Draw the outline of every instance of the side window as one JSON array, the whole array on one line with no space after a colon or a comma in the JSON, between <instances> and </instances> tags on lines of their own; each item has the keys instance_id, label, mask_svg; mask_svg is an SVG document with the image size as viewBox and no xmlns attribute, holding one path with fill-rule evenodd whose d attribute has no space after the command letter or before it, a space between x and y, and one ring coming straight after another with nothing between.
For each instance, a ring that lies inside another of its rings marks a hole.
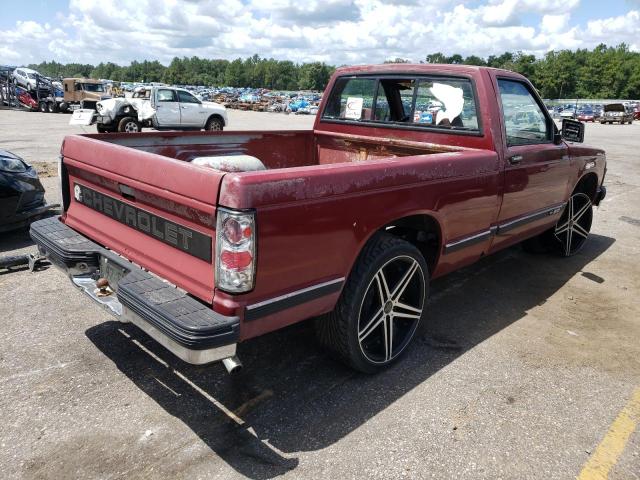
<instances>
[{"instance_id":1,"label":"side window","mask_svg":"<svg viewBox=\"0 0 640 480\"><path fill-rule=\"evenodd\" d=\"M419 82L415 108L413 115L413 122L417 124L441 128L453 128L479 131L479 125L474 92L470 81L461 79L426 79Z\"/></svg>"},{"instance_id":2,"label":"side window","mask_svg":"<svg viewBox=\"0 0 640 480\"><path fill-rule=\"evenodd\" d=\"M175 96L175 92L172 90L164 89L160 89L157 93L157 101L160 102L174 102L176 101Z\"/></svg>"},{"instance_id":3,"label":"side window","mask_svg":"<svg viewBox=\"0 0 640 480\"><path fill-rule=\"evenodd\" d=\"M507 141L508 146L542 143L550 141L549 126L545 117L540 107L525 84L515 81L499 79L498 83L502 105Z\"/></svg>"},{"instance_id":4,"label":"side window","mask_svg":"<svg viewBox=\"0 0 640 480\"><path fill-rule=\"evenodd\" d=\"M198 103L199 105L200 101L197 98L190 93L185 91L179 90L177 92L180 104L181 103Z\"/></svg>"},{"instance_id":5,"label":"side window","mask_svg":"<svg viewBox=\"0 0 640 480\"><path fill-rule=\"evenodd\" d=\"M330 119L365 120L370 120L373 103L373 99L376 85L376 80L372 78L355 78L340 78L336 82L323 113L323 118Z\"/></svg>"}]
</instances>

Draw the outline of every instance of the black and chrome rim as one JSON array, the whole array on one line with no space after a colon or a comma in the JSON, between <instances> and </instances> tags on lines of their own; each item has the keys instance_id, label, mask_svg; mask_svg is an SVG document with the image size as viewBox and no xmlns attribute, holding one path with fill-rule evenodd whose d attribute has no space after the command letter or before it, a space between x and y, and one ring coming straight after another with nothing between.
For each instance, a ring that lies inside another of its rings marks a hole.
<instances>
[{"instance_id":1,"label":"black and chrome rim","mask_svg":"<svg viewBox=\"0 0 640 480\"><path fill-rule=\"evenodd\" d=\"M130 122L126 122L124 128L125 132L130 133L137 133L139 130L137 123L133 121L128 121Z\"/></svg>"},{"instance_id":2,"label":"black and chrome rim","mask_svg":"<svg viewBox=\"0 0 640 480\"><path fill-rule=\"evenodd\" d=\"M358 319L358 341L361 351L368 361L377 364L388 363L401 354L409 343L415 332L422 314L425 302L425 276L420 264L412 256L402 255L387 261L376 273L368 285L360 307Z\"/></svg>"},{"instance_id":3,"label":"black and chrome rim","mask_svg":"<svg viewBox=\"0 0 640 480\"><path fill-rule=\"evenodd\" d=\"M581 249L588 237L592 222L592 203L590 198L584 193L578 193L571 196L567 205L561 217L556 225L554 233L557 240L561 243L564 255L569 256L574 254Z\"/></svg>"},{"instance_id":4,"label":"black and chrome rim","mask_svg":"<svg viewBox=\"0 0 640 480\"><path fill-rule=\"evenodd\" d=\"M213 121L210 125L209 130L212 131L218 131L222 130L222 126L219 122L215 121Z\"/></svg>"}]
</instances>

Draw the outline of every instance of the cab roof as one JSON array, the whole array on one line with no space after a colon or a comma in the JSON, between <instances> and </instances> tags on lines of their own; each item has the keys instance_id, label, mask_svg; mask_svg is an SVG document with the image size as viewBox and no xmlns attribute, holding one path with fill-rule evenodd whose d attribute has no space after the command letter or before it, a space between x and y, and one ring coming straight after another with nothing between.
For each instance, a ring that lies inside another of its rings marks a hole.
<instances>
[{"instance_id":1,"label":"cab roof","mask_svg":"<svg viewBox=\"0 0 640 480\"><path fill-rule=\"evenodd\" d=\"M395 63L391 64L363 65L347 66L336 68L336 75L380 74L418 74L441 73L472 75L482 71L491 71L501 75L522 78L522 75L512 71L483 66L466 65L456 64L423 64L401 63Z\"/></svg>"}]
</instances>

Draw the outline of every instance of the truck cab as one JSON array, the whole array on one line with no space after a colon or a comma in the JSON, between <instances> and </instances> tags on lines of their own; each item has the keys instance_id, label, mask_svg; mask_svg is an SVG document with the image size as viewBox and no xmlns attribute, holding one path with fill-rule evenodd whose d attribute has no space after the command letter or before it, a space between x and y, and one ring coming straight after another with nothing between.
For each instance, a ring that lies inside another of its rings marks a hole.
<instances>
[{"instance_id":1,"label":"truck cab","mask_svg":"<svg viewBox=\"0 0 640 480\"><path fill-rule=\"evenodd\" d=\"M77 108L90 108L95 109L96 103L109 97L106 92L103 83L99 80L84 78L65 78L63 81L63 99L65 104L72 109Z\"/></svg>"}]
</instances>

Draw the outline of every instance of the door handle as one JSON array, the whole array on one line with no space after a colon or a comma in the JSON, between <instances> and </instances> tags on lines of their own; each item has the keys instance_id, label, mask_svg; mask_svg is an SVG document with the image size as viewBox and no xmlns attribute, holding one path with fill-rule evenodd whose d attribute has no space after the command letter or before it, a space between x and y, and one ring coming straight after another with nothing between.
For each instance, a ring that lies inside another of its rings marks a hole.
<instances>
[{"instance_id":1,"label":"door handle","mask_svg":"<svg viewBox=\"0 0 640 480\"><path fill-rule=\"evenodd\" d=\"M523 156L521 155L515 155L509 158L509 163L513 165L515 165L521 163L523 159Z\"/></svg>"},{"instance_id":2,"label":"door handle","mask_svg":"<svg viewBox=\"0 0 640 480\"><path fill-rule=\"evenodd\" d=\"M184 109L188 108L186 107L188 106L182 106L179 108Z\"/></svg>"}]
</instances>

